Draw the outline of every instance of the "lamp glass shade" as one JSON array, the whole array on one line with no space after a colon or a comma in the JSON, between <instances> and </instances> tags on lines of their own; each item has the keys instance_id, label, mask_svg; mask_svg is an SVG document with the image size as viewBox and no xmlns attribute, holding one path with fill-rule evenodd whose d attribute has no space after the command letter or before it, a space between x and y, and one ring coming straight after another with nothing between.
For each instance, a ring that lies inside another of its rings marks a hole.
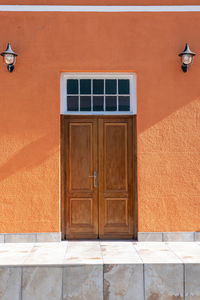
<instances>
[{"instance_id":1,"label":"lamp glass shade","mask_svg":"<svg viewBox=\"0 0 200 300\"><path fill-rule=\"evenodd\" d=\"M182 57L182 63L184 63L186 65L190 65L191 64L193 60L193 56L189 54L184 54Z\"/></svg>"},{"instance_id":2,"label":"lamp glass shade","mask_svg":"<svg viewBox=\"0 0 200 300\"><path fill-rule=\"evenodd\" d=\"M15 60L15 56L11 54L5 54L4 56L4 60L5 64L9 65L10 64L14 64Z\"/></svg>"}]
</instances>

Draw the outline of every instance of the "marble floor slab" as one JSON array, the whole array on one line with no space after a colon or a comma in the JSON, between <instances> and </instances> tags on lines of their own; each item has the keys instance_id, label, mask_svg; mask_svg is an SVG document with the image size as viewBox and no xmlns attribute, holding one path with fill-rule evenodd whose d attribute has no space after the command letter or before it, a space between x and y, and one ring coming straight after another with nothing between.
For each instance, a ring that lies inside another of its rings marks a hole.
<instances>
[{"instance_id":1,"label":"marble floor slab","mask_svg":"<svg viewBox=\"0 0 200 300\"><path fill-rule=\"evenodd\" d=\"M34 244L30 243L21 243L11 244L7 243L9 244L1 244L0 249L0 266L13 266L17 265L18 266L23 265L26 258L30 253L32 249L34 246Z\"/></svg>"},{"instance_id":2,"label":"marble floor slab","mask_svg":"<svg viewBox=\"0 0 200 300\"><path fill-rule=\"evenodd\" d=\"M0 299L5 300L21 300L21 277L22 271L20 267L0 267Z\"/></svg>"},{"instance_id":3,"label":"marble floor slab","mask_svg":"<svg viewBox=\"0 0 200 300\"><path fill-rule=\"evenodd\" d=\"M104 300L144 300L144 290L143 265L138 263L134 264L125 264L119 263L121 264L104 264Z\"/></svg>"},{"instance_id":4,"label":"marble floor slab","mask_svg":"<svg viewBox=\"0 0 200 300\"><path fill-rule=\"evenodd\" d=\"M81 265L75 264L77 265L68 265L64 267L63 280L63 300L103 300L103 266L99 264L95 265L96 264L91 264Z\"/></svg>"},{"instance_id":5,"label":"marble floor slab","mask_svg":"<svg viewBox=\"0 0 200 300\"><path fill-rule=\"evenodd\" d=\"M200 298L200 264L191 264L187 263L185 266L185 300L199 300Z\"/></svg>"},{"instance_id":6,"label":"marble floor slab","mask_svg":"<svg viewBox=\"0 0 200 300\"><path fill-rule=\"evenodd\" d=\"M85 241L69 241L67 251L64 260L63 264L101 264L103 263L102 258L102 256L99 242Z\"/></svg>"},{"instance_id":7,"label":"marble floor slab","mask_svg":"<svg viewBox=\"0 0 200 300\"><path fill-rule=\"evenodd\" d=\"M62 294L62 267L24 267L23 269L22 280L22 299L25 300L61 300Z\"/></svg>"},{"instance_id":8,"label":"marble floor slab","mask_svg":"<svg viewBox=\"0 0 200 300\"><path fill-rule=\"evenodd\" d=\"M173 242L169 243L169 241L167 244L170 250L174 252L176 255L176 256L180 258L183 263L200 263L200 244L197 242Z\"/></svg>"},{"instance_id":9,"label":"marble floor slab","mask_svg":"<svg viewBox=\"0 0 200 300\"><path fill-rule=\"evenodd\" d=\"M184 300L184 272L183 264L168 264L144 264L145 288L144 286L145 292L145 300L151 300L155 299L160 300L173 300L175 299L180 300Z\"/></svg>"},{"instance_id":10,"label":"marble floor slab","mask_svg":"<svg viewBox=\"0 0 200 300\"><path fill-rule=\"evenodd\" d=\"M62 265L64 260L67 249L68 243L66 242L58 242L50 243L44 242L46 243L36 243L31 250L29 254L24 261L24 265Z\"/></svg>"},{"instance_id":11,"label":"marble floor slab","mask_svg":"<svg viewBox=\"0 0 200 300\"><path fill-rule=\"evenodd\" d=\"M133 242L133 244L138 254L142 260L144 264L150 264L154 263L161 264L182 263L182 261L178 258L174 252L170 250L167 244L162 242L150 242L152 243L147 242L143 242L137 243Z\"/></svg>"},{"instance_id":12,"label":"marble floor slab","mask_svg":"<svg viewBox=\"0 0 200 300\"><path fill-rule=\"evenodd\" d=\"M101 241L100 243L100 247L104 264L128 264L135 263L133 264L142 263L142 261L136 250L133 246L132 242L118 242L118 243L110 241Z\"/></svg>"}]
</instances>

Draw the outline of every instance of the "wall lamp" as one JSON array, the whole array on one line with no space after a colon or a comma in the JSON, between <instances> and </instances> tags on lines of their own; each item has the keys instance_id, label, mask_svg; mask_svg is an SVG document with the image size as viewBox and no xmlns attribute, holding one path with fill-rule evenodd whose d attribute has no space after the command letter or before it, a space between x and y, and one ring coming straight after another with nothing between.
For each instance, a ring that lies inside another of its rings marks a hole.
<instances>
[{"instance_id":1,"label":"wall lamp","mask_svg":"<svg viewBox=\"0 0 200 300\"><path fill-rule=\"evenodd\" d=\"M11 72L14 70L14 65L16 61L16 58L17 54L12 50L10 43L8 43L6 50L1 53L0 55L3 56L3 62L7 67L8 71Z\"/></svg>"},{"instance_id":2,"label":"wall lamp","mask_svg":"<svg viewBox=\"0 0 200 300\"><path fill-rule=\"evenodd\" d=\"M191 51L188 44L186 42L186 45L184 51L179 54L180 58L181 56L181 60L182 68L183 72L187 72L189 67L192 65L193 61L193 59L196 54Z\"/></svg>"}]
</instances>

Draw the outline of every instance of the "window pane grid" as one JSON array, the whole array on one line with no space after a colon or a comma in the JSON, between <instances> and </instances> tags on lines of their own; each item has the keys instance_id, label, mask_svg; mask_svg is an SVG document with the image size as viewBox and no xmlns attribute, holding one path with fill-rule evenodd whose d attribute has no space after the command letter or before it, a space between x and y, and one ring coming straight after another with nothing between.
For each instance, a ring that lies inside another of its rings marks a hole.
<instances>
[{"instance_id":1,"label":"window pane grid","mask_svg":"<svg viewBox=\"0 0 200 300\"><path fill-rule=\"evenodd\" d=\"M67 111L71 112L85 112L92 113L90 112L101 113L106 113L111 112L115 113L122 112L131 112L130 93L130 79L112 78L94 78L78 78L76 79L66 79L67 93L66 97L67 105ZM79 101L77 106L73 102L76 98Z\"/></svg>"}]
</instances>

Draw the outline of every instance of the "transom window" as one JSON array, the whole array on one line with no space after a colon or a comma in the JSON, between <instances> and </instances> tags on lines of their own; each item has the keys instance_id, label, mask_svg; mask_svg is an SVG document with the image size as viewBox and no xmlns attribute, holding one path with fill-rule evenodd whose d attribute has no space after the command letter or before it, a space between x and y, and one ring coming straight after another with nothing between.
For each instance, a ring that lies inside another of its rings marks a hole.
<instances>
[{"instance_id":1,"label":"transom window","mask_svg":"<svg viewBox=\"0 0 200 300\"><path fill-rule=\"evenodd\" d=\"M136 113L136 79L134 75L124 75L108 74L110 75L102 74L90 74L84 75L83 73L79 75L62 74L61 81L61 113L64 114L131 114Z\"/></svg>"}]
</instances>

